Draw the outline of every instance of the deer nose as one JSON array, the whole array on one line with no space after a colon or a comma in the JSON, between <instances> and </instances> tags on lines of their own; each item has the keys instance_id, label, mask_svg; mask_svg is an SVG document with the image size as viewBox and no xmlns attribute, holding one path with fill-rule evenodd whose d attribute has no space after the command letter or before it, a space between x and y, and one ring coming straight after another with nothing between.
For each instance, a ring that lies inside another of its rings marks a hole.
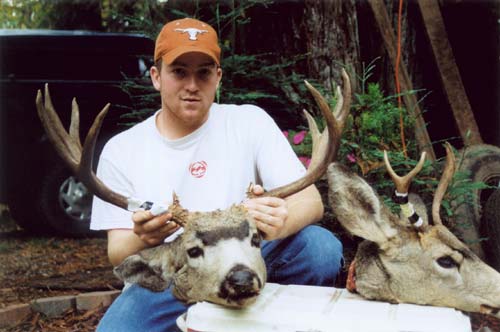
<instances>
[{"instance_id":1,"label":"deer nose","mask_svg":"<svg viewBox=\"0 0 500 332\"><path fill-rule=\"evenodd\" d=\"M256 273L248 269L244 269L246 270L240 270L234 271L227 276L226 280L228 281L229 285L234 287L237 288L244 288L249 286L253 286L253 282L256 277Z\"/></svg>"},{"instance_id":2,"label":"deer nose","mask_svg":"<svg viewBox=\"0 0 500 332\"><path fill-rule=\"evenodd\" d=\"M237 265L229 271L221 285L220 290L220 295L224 298L235 299L239 299L256 296L259 292L262 286L262 283L259 278L257 274L251 269L243 265Z\"/></svg>"}]
</instances>

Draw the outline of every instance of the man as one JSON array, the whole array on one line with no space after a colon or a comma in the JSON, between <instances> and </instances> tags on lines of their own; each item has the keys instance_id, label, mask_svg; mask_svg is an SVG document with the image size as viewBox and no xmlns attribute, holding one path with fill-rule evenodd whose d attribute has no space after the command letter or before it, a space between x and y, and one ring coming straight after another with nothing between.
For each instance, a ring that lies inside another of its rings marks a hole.
<instances>
[{"instance_id":1,"label":"man","mask_svg":"<svg viewBox=\"0 0 500 332\"><path fill-rule=\"evenodd\" d=\"M254 187L255 194L289 183L303 176L305 170L274 121L260 108L250 105L219 105L214 103L215 94L222 77L218 39L215 30L207 24L194 19L187 18L166 23L157 38L154 58L155 64L150 71L153 85L161 94L161 109L143 122L116 136L107 143L101 155L97 175L110 188L129 197L138 197L167 205L166 200L175 190L183 206L191 211L209 211L226 208L233 204L243 201L266 240L262 247L268 273L268 281L286 284L332 285L340 268L342 257L342 245L328 230L310 225L323 217L323 207L320 194L313 185L285 199L266 197L245 200L245 190L250 182L262 184ZM179 226L169 220L172 216L167 213L155 217L148 211L128 212L94 198L91 228L106 229L108 233L108 254L112 265L118 265L128 256L141 250L173 239L179 233ZM188 308L175 299L168 289L157 294L134 284L124 290L109 309L98 327L98 331L175 331L175 319Z\"/></svg>"}]
</instances>

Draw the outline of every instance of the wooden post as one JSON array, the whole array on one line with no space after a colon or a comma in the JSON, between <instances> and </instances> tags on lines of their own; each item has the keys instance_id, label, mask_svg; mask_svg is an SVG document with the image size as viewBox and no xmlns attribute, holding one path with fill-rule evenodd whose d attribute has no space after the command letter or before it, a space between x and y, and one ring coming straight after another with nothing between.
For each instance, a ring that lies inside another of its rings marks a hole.
<instances>
[{"instance_id":1,"label":"wooden post","mask_svg":"<svg viewBox=\"0 0 500 332\"><path fill-rule=\"evenodd\" d=\"M385 47L394 69L396 68L396 59L397 55L396 44L396 38L394 34L393 29L388 16L386 7L383 0L368 0L370 5L380 32L384 41ZM412 113L416 120L415 136L419 147L421 151L426 151L429 159L434 161L436 158L428 132L416 97L414 94L404 94L403 99L408 111ZM402 90L403 91L410 91L414 89L410 78L405 66L401 62L399 70L399 78Z\"/></svg>"},{"instance_id":2,"label":"wooden post","mask_svg":"<svg viewBox=\"0 0 500 332\"><path fill-rule=\"evenodd\" d=\"M478 127L462 82L460 74L450 45L441 13L438 1L432 0L417 0L425 27L441 77L443 86L449 103L453 112L454 118L463 141L469 144L479 144L483 143Z\"/></svg>"}]
</instances>

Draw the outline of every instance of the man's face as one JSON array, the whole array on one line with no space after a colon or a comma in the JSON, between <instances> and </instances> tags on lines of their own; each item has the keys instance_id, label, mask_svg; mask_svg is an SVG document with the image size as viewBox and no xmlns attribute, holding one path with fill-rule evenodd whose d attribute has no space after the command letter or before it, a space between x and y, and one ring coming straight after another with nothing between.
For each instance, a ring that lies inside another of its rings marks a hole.
<instances>
[{"instance_id":1,"label":"man's face","mask_svg":"<svg viewBox=\"0 0 500 332\"><path fill-rule=\"evenodd\" d=\"M156 90L160 91L162 103L162 108L169 122L182 129L192 131L197 129L207 120L209 109L214 100L217 87L221 78L222 72L210 56L200 53L192 52L181 55L170 65L162 64L160 73L156 67L152 67L151 74L153 84Z\"/></svg>"}]
</instances>

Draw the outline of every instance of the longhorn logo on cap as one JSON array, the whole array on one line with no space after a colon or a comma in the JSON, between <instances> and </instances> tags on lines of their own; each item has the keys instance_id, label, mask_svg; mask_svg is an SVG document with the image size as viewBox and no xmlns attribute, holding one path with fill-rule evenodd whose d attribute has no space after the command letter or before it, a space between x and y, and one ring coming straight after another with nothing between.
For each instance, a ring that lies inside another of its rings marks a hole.
<instances>
[{"instance_id":1,"label":"longhorn logo on cap","mask_svg":"<svg viewBox=\"0 0 500 332\"><path fill-rule=\"evenodd\" d=\"M173 30L175 31L183 33L188 33L189 35L189 40L197 40L197 35L200 34L206 33L209 31L207 30L201 30L194 28L188 28L184 29L177 29Z\"/></svg>"}]
</instances>

